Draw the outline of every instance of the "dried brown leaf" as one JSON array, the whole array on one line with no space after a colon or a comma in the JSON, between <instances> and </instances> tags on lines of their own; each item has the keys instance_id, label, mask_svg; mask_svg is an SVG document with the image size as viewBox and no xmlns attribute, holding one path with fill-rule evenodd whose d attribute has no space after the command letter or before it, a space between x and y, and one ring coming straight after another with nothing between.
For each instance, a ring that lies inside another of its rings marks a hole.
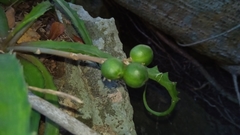
<instances>
[{"instance_id":1,"label":"dried brown leaf","mask_svg":"<svg viewBox=\"0 0 240 135\"><path fill-rule=\"evenodd\" d=\"M13 28L15 25L15 10L11 7L9 8L8 9L5 13L8 21L9 28Z\"/></svg>"},{"instance_id":2,"label":"dried brown leaf","mask_svg":"<svg viewBox=\"0 0 240 135\"><path fill-rule=\"evenodd\" d=\"M49 36L48 34L48 39L54 40L56 38L62 34L63 34L63 33L65 29L64 25L62 23L58 22L54 22L51 26Z\"/></svg>"}]
</instances>

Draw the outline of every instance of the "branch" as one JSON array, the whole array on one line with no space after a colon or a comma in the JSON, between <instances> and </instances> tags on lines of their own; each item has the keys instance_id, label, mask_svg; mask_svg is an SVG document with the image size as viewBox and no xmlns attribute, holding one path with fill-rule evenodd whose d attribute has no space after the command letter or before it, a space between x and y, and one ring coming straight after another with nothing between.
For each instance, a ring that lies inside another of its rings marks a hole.
<instances>
[{"instance_id":1,"label":"branch","mask_svg":"<svg viewBox=\"0 0 240 135\"><path fill-rule=\"evenodd\" d=\"M55 95L59 97L66 98L68 98L75 101L76 102L80 103L81 104L84 102L82 101L76 97L73 96L59 91L48 89L42 89L37 87L29 86L28 85L28 89L30 89L30 90L39 92L44 93Z\"/></svg>"},{"instance_id":2,"label":"branch","mask_svg":"<svg viewBox=\"0 0 240 135\"><path fill-rule=\"evenodd\" d=\"M238 85L237 79L237 75L236 74L232 74L233 81L234 85L234 88L237 96L239 107L240 105L240 95Z\"/></svg>"},{"instance_id":3,"label":"branch","mask_svg":"<svg viewBox=\"0 0 240 135\"><path fill-rule=\"evenodd\" d=\"M16 46L12 47L9 47L10 50L26 52L31 52L39 55L39 54L43 53L44 54L49 54L63 57L75 60L80 60L96 62L101 64L106 60L105 58L101 58L92 56L86 55L79 53L75 53L63 51L51 49L35 47L25 46Z\"/></svg>"},{"instance_id":4,"label":"branch","mask_svg":"<svg viewBox=\"0 0 240 135\"><path fill-rule=\"evenodd\" d=\"M182 44L177 42L178 45L183 47L187 47L197 45L204 42L214 39L229 33L234 30L238 29L240 26L240 24L238 24L238 25L223 32L214 36L207 38L202 40L187 44Z\"/></svg>"},{"instance_id":5,"label":"branch","mask_svg":"<svg viewBox=\"0 0 240 135\"><path fill-rule=\"evenodd\" d=\"M32 106L33 109L44 115L50 119L54 122L70 132L75 135L99 135L98 133L87 126L81 122L67 114L62 111L48 102L36 96L31 93L29 93L28 96L29 101Z\"/></svg>"},{"instance_id":6,"label":"branch","mask_svg":"<svg viewBox=\"0 0 240 135\"><path fill-rule=\"evenodd\" d=\"M238 102L231 94L227 93L225 89L218 83L217 82L206 70L202 65L191 56L184 51L176 45L177 44L173 42L168 40L164 35L157 31L155 31L155 33L161 40L175 51L190 61L198 68L199 72L201 72L201 73L211 84L215 89L219 91L221 95L225 97L231 101L235 103L239 103Z\"/></svg>"}]
</instances>

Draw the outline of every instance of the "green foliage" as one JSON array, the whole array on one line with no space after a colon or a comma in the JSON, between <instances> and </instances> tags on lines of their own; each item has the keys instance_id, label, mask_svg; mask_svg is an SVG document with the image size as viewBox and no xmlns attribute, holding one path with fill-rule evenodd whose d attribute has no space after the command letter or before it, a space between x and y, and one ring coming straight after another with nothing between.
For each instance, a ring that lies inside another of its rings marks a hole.
<instances>
[{"instance_id":1,"label":"green foliage","mask_svg":"<svg viewBox=\"0 0 240 135\"><path fill-rule=\"evenodd\" d=\"M151 109L148 105L146 99L146 87L143 95L143 101L144 105L148 112L156 116L164 116L168 115L172 112L175 107L176 103L179 101L177 89L176 91L176 84L175 82L171 82L168 77L168 73L160 73L157 67L149 68L144 68L148 70L146 71L138 65L135 65L131 67L131 70L127 71L128 68L125 69L123 78L126 84L132 88L136 88L140 87L144 85L148 78L153 80L157 82L165 88L168 92L171 97L171 103L170 107L166 110L162 112L158 112ZM142 65L140 66L145 67L141 64L147 65L152 61L153 57L153 53L152 49L148 46L141 44L140 44L131 49L130 54L130 62L132 62L127 67L131 66L134 62ZM146 72L148 73L143 73Z\"/></svg>"},{"instance_id":2,"label":"green foliage","mask_svg":"<svg viewBox=\"0 0 240 135\"><path fill-rule=\"evenodd\" d=\"M168 92L171 97L171 104L169 108L166 111L162 112L158 112L151 109L148 105L146 99L146 88L143 95L143 97L144 105L147 110L152 114L156 116L165 116L170 114L173 110L176 104L179 100L178 95L178 93L176 89L176 82L171 82L168 77L168 73L161 73L159 72L157 67L156 66L152 68L148 68L148 72L149 78L157 82L165 88Z\"/></svg>"},{"instance_id":3,"label":"green foliage","mask_svg":"<svg viewBox=\"0 0 240 135\"><path fill-rule=\"evenodd\" d=\"M8 54L0 54L0 69L1 73L0 78L0 110L0 134L3 135L28 135L29 133L29 129L30 109L30 105L28 101L27 94L27 86L24 79L23 71L22 67L19 62L15 57L15 55L10 54L6 53Z\"/></svg>"},{"instance_id":4,"label":"green foliage","mask_svg":"<svg viewBox=\"0 0 240 135\"><path fill-rule=\"evenodd\" d=\"M48 10L51 8L51 3L48 1L44 1L46 2L43 2L39 4L31 10L31 12L25 16L25 17L14 29L7 37L7 38L4 42L5 46L7 46L14 45L16 42L29 27L33 24L36 19L42 15Z\"/></svg>"},{"instance_id":5,"label":"green foliage","mask_svg":"<svg viewBox=\"0 0 240 135\"><path fill-rule=\"evenodd\" d=\"M70 20L71 20L71 22L75 28L80 37L82 38L85 44L92 45L92 41L84 24L84 21L81 20L77 14L76 11L72 10L69 6L68 3L63 0L53 0L55 7L60 11Z\"/></svg>"},{"instance_id":6,"label":"green foliage","mask_svg":"<svg viewBox=\"0 0 240 135\"><path fill-rule=\"evenodd\" d=\"M112 57L111 55L100 50L95 46L91 45L82 44L75 42L57 41L51 41L47 40L49 41L42 41L28 42L20 44L21 47L28 47L45 48L59 50L68 52L79 53L86 54L91 56L95 56L104 58L108 58Z\"/></svg>"},{"instance_id":7,"label":"green foliage","mask_svg":"<svg viewBox=\"0 0 240 135\"><path fill-rule=\"evenodd\" d=\"M39 88L44 88L44 81L41 71L32 63L28 60L24 58L24 56L27 57L26 55L19 55L18 58L19 59L21 64L23 65L24 75L25 79L28 84L28 85L32 86L41 87ZM43 94L38 92L34 92L34 94L39 95L37 96L43 97Z\"/></svg>"},{"instance_id":8,"label":"green foliage","mask_svg":"<svg viewBox=\"0 0 240 135\"><path fill-rule=\"evenodd\" d=\"M50 74L46 68L36 57L30 55L20 54L18 58L23 66L24 72L24 76L26 80L26 81L29 85L41 88L46 88L56 90L56 88L53 82L53 80ZM58 128L58 126L47 118L44 119L46 119L45 122L46 122L45 127L45 135L57 135L59 131ZM31 132L38 132L38 130L40 119L40 114L34 110L32 110L31 115ZM42 95L44 94L37 92L35 92L33 93L49 101L57 106L58 106L58 99L56 96L47 94L46 95Z\"/></svg>"},{"instance_id":9,"label":"green foliage","mask_svg":"<svg viewBox=\"0 0 240 135\"><path fill-rule=\"evenodd\" d=\"M28 85L43 88L44 86L44 80L40 71L37 67L23 57L25 55L20 55L18 58L20 62L23 66L24 76L25 79L28 84ZM32 109L31 111L30 122L30 132L33 133L37 133L39 128L39 124L41 116L41 114L36 111ZM38 92L32 92L36 95L43 97L43 94Z\"/></svg>"},{"instance_id":10,"label":"green foliage","mask_svg":"<svg viewBox=\"0 0 240 135\"><path fill-rule=\"evenodd\" d=\"M27 96L27 87L25 81L30 85L42 88L47 88L56 90L52 77L49 73L44 65L35 57L28 55L19 55L21 66L13 54L0 54L0 72L1 70L0 82L0 134L8 135L12 134L16 135L20 134L28 135L30 130L32 132L37 132L40 118L40 114L32 110L30 118L30 108ZM100 50L96 47L92 45L92 41L86 29L82 20L80 20L76 12L72 10L64 0L53 0L54 6L66 15L71 21L86 44L82 44L62 41L63 42L49 41L44 41L28 42L20 44L23 50L31 47L46 49L58 50L66 52L81 53L87 55L103 58L112 58L111 55ZM16 42L25 31L33 24L35 20L51 8L52 4L48 1L44 1L33 8L31 12L25 17L21 23L19 23L13 31L7 35L8 27L7 28L6 17L2 9L0 9L0 38L3 38L7 36L7 39L0 43L0 48L6 52L14 49ZM168 110L164 112L157 112L150 109L147 105L145 91L143 96L145 108L151 113L157 116L162 116L167 115L172 112L178 100L176 88L176 83L169 81L167 73L160 73L155 66L155 68L147 69L148 78L157 81L160 85L164 86L172 98L172 103ZM58 135L58 126L46 118L46 122L45 135ZM49 94L44 95L40 93L34 93L37 95L50 101L57 106L58 104L58 100L56 96L48 95ZM31 124L29 128L29 123Z\"/></svg>"},{"instance_id":11,"label":"green foliage","mask_svg":"<svg viewBox=\"0 0 240 135\"><path fill-rule=\"evenodd\" d=\"M8 33L9 28L6 16L5 15L4 9L0 6L0 21L1 19L0 24L0 37L6 37Z\"/></svg>"},{"instance_id":12,"label":"green foliage","mask_svg":"<svg viewBox=\"0 0 240 135\"><path fill-rule=\"evenodd\" d=\"M26 82L30 85L42 88L56 89L56 88L53 83L51 75L48 72L44 65L36 58L32 56L20 55L25 57L19 57L19 61L20 60L24 70L24 75ZM28 15L26 15L22 22L16 26L16 27L12 32L8 34L7 39L2 43L0 44L4 45L4 50L5 52L5 48L15 44L16 42L22 35L33 23L37 18L43 14L48 10L51 8L51 4L48 0L39 4L35 7L32 10ZM32 132L38 132L40 118L40 114L32 109L30 123L31 123L30 130ZM45 135L57 135L59 131L58 130L58 126L46 118L46 122ZM58 105L58 101L57 97L52 95L48 95L48 94L44 96L43 94L34 92L36 93L35 94L48 100L49 100L56 105ZM3 18L5 17L5 14L0 14L2 19ZM1 38L5 37L7 35L1 35ZM3 31L4 29L0 27L0 31ZM19 101L13 100L11 100L17 102ZM5 61L7 62L12 63L9 61Z\"/></svg>"},{"instance_id":13,"label":"green foliage","mask_svg":"<svg viewBox=\"0 0 240 135\"><path fill-rule=\"evenodd\" d=\"M1 0L0 3L7 5L9 5L19 0Z\"/></svg>"}]
</instances>

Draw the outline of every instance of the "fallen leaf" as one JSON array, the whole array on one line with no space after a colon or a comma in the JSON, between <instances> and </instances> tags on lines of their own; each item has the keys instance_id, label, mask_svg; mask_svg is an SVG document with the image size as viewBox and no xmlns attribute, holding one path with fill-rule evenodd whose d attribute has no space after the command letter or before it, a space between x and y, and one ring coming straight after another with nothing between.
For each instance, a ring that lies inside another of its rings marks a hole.
<instances>
[{"instance_id":1,"label":"fallen leaf","mask_svg":"<svg viewBox=\"0 0 240 135\"><path fill-rule=\"evenodd\" d=\"M84 43L82 39L79 37L75 35L73 35L73 39L72 37L73 41L78 42L83 44Z\"/></svg>"},{"instance_id":2,"label":"fallen leaf","mask_svg":"<svg viewBox=\"0 0 240 135\"><path fill-rule=\"evenodd\" d=\"M40 35L35 31L31 28L29 28L21 37L17 42L19 44L25 42L34 41L38 41L40 39Z\"/></svg>"},{"instance_id":3,"label":"fallen leaf","mask_svg":"<svg viewBox=\"0 0 240 135\"><path fill-rule=\"evenodd\" d=\"M8 21L9 28L13 28L15 25L15 10L11 7L9 8L8 9L5 13Z\"/></svg>"},{"instance_id":4,"label":"fallen leaf","mask_svg":"<svg viewBox=\"0 0 240 135\"><path fill-rule=\"evenodd\" d=\"M53 22L55 23L52 23L50 30L50 32L48 36L48 39L54 40L56 38L62 34L63 34L63 33L65 29L64 25L62 23L58 22Z\"/></svg>"}]
</instances>

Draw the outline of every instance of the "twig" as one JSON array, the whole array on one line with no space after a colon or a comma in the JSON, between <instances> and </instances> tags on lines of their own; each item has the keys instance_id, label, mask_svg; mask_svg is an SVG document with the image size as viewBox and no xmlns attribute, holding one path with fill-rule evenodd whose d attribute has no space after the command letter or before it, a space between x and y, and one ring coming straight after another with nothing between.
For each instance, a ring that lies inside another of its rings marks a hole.
<instances>
[{"instance_id":1,"label":"twig","mask_svg":"<svg viewBox=\"0 0 240 135\"><path fill-rule=\"evenodd\" d=\"M32 106L33 109L44 115L62 127L70 132L75 135L99 135L98 133L87 126L73 117L65 113L50 103L36 96L31 93L29 93L28 96L29 101Z\"/></svg>"},{"instance_id":2,"label":"twig","mask_svg":"<svg viewBox=\"0 0 240 135\"><path fill-rule=\"evenodd\" d=\"M157 31L155 32L158 36L158 37L170 47L178 53L186 58L192 62L198 69L201 73L220 93L222 95L231 101L235 103L238 103L238 101L231 95L225 92L225 90L217 83L215 79L210 76L210 75L199 62L196 61L193 57L186 53L176 45L177 44L173 42L168 40L167 38Z\"/></svg>"},{"instance_id":3,"label":"twig","mask_svg":"<svg viewBox=\"0 0 240 135\"><path fill-rule=\"evenodd\" d=\"M187 47L197 45L199 44L213 39L224 35L230 32L239 28L240 26L240 24L238 24L238 25L232 28L230 28L230 29L219 34L205 39L192 43L186 44L182 44L177 42L178 45L183 47Z\"/></svg>"},{"instance_id":4,"label":"twig","mask_svg":"<svg viewBox=\"0 0 240 135\"><path fill-rule=\"evenodd\" d=\"M239 129L240 129L240 125L235 122L230 114L233 115L233 113L229 113L228 108L227 110L225 106L223 106L223 103L219 103L219 101L217 101L214 99L205 94L204 94L200 96L197 92L193 91L190 91L194 93L196 97L204 101L205 102L211 107L215 109L216 109L216 110L225 120L229 122L235 126ZM206 99L203 95L207 96L208 99ZM214 103L214 104L210 102L213 101ZM222 109L218 108L220 107L224 109Z\"/></svg>"},{"instance_id":5,"label":"twig","mask_svg":"<svg viewBox=\"0 0 240 135\"><path fill-rule=\"evenodd\" d=\"M236 74L232 74L233 81L234 85L234 88L237 96L239 107L240 105L240 95L238 85L237 79L237 75Z\"/></svg>"},{"instance_id":6,"label":"twig","mask_svg":"<svg viewBox=\"0 0 240 135\"><path fill-rule=\"evenodd\" d=\"M205 101L209 106L213 107L221 114L223 118L235 126L239 129L240 129L240 125L237 124L237 123L233 121L231 117L229 116L229 112L228 114L226 111L224 111L226 115L224 115L223 111L222 111L217 107L214 105L215 106L211 106L210 102L207 101L209 100L207 100L204 98L203 97L203 101ZM228 118L229 117L231 118Z\"/></svg>"},{"instance_id":7,"label":"twig","mask_svg":"<svg viewBox=\"0 0 240 135\"><path fill-rule=\"evenodd\" d=\"M9 47L10 51L12 48L12 50L25 52L31 52L37 54L41 54L41 53L54 55L63 57L75 60L80 60L96 62L101 64L107 59L103 58L100 58L92 56L86 55L79 53L74 53L57 50L44 48L43 48L27 46L15 46L13 47Z\"/></svg>"},{"instance_id":8,"label":"twig","mask_svg":"<svg viewBox=\"0 0 240 135\"><path fill-rule=\"evenodd\" d=\"M76 97L73 96L59 91L48 89L42 89L37 87L29 86L28 87L30 90L39 92L44 93L55 95L60 96L58 97L68 98L81 104L84 102L82 101Z\"/></svg>"}]
</instances>

